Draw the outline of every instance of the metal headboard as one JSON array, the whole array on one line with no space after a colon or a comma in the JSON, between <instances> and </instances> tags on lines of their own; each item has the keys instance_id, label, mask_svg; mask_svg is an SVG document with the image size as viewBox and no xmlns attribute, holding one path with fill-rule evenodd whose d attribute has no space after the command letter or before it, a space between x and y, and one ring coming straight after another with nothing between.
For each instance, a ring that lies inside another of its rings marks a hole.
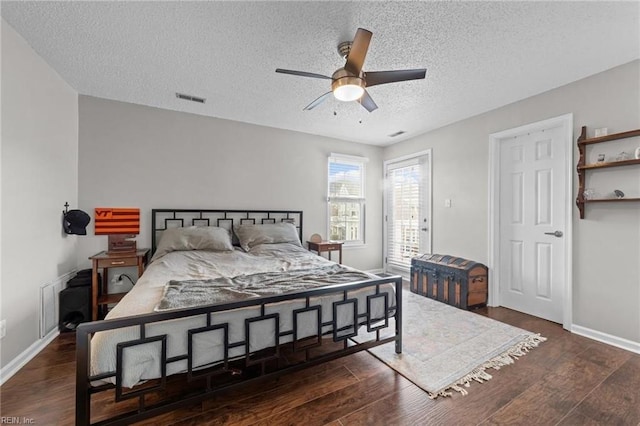
<instances>
[{"instance_id":1,"label":"metal headboard","mask_svg":"<svg viewBox=\"0 0 640 426\"><path fill-rule=\"evenodd\" d=\"M190 226L217 226L232 231L234 225L243 223L262 224L285 222L290 222L296 227L301 241L303 237L303 212L296 210L221 210L199 209L152 209L152 255L155 251L162 231L170 228Z\"/></svg>"}]
</instances>

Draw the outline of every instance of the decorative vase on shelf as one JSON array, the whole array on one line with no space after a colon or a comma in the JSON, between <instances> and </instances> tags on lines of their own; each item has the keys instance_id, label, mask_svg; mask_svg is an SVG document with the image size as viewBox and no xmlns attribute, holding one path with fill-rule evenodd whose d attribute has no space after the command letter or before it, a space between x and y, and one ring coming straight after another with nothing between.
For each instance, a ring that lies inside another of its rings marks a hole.
<instances>
[{"instance_id":1,"label":"decorative vase on shelf","mask_svg":"<svg viewBox=\"0 0 640 426\"><path fill-rule=\"evenodd\" d=\"M586 188L583 193L583 198L586 200L591 200L595 198L595 190L591 188Z\"/></svg>"},{"instance_id":2,"label":"decorative vase on shelf","mask_svg":"<svg viewBox=\"0 0 640 426\"><path fill-rule=\"evenodd\" d=\"M620 153L619 153L616 159L618 161L624 161L628 160L630 156L629 155L627 152L623 151Z\"/></svg>"},{"instance_id":3,"label":"decorative vase on shelf","mask_svg":"<svg viewBox=\"0 0 640 426\"><path fill-rule=\"evenodd\" d=\"M640 145L637 149L636 147L635 153L635 157L636 159L640 159Z\"/></svg>"}]
</instances>

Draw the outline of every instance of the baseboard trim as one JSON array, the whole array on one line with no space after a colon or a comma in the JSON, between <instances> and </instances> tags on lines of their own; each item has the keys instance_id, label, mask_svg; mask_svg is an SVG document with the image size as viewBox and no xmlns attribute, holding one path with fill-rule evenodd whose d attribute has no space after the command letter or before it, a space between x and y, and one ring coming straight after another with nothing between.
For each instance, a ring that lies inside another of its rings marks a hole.
<instances>
[{"instance_id":1,"label":"baseboard trim","mask_svg":"<svg viewBox=\"0 0 640 426\"><path fill-rule=\"evenodd\" d=\"M0 386L4 384L9 379L14 375L26 364L31 360L51 342L59 335L59 330L56 328L50 332L44 337L38 340L31 345L24 351L16 357L0 370Z\"/></svg>"},{"instance_id":2,"label":"baseboard trim","mask_svg":"<svg viewBox=\"0 0 640 426\"><path fill-rule=\"evenodd\" d=\"M364 271L366 272L374 274L379 274L384 272L384 271L381 267L380 269L376 269Z\"/></svg>"},{"instance_id":3,"label":"baseboard trim","mask_svg":"<svg viewBox=\"0 0 640 426\"><path fill-rule=\"evenodd\" d=\"M640 355L640 343L598 331L574 324L571 327L571 332L603 343L636 353Z\"/></svg>"}]
</instances>

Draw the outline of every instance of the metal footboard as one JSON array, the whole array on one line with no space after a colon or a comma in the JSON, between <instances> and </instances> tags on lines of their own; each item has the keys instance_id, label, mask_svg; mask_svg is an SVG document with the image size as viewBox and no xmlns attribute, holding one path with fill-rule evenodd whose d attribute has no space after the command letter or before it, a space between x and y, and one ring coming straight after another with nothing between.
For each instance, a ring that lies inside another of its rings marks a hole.
<instances>
[{"instance_id":1,"label":"metal footboard","mask_svg":"<svg viewBox=\"0 0 640 426\"><path fill-rule=\"evenodd\" d=\"M402 352L402 278L397 276L345 284L340 284L299 292L161 313L156 313L81 324L76 331L76 425L99 425L128 424L158 415L211 397L214 393L240 386L250 381L261 380L304 368L394 341L396 354ZM159 378L129 389L121 385L127 351L140 345L153 345L160 353ZM90 375L92 337L95 333L133 327L138 328L140 338L117 342L116 370ZM184 330L187 341L187 352L174 356L167 356L167 334L148 334L148 326L162 322L199 316L206 318L206 325ZM244 319L244 338L233 342L229 332L230 323L217 321L219 313L246 308L258 310L259 314ZM223 346L222 354L209 364L196 363L196 340L206 335ZM112 413L101 413L92 420L92 397L113 393L113 404L124 403L125 407ZM273 346L255 349L250 343L252 334L259 325L271 323L274 330ZM186 372L170 377L180 381L182 391L177 395L168 391L167 366L186 361ZM298 308L274 313L272 307L277 303L296 301ZM299 333L302 320L308 327L311 323L316 333ZM287 329L281 326L282 322L293 325ZM326 303L332 304L327 314Z\"/></svg>"}]
</instances>

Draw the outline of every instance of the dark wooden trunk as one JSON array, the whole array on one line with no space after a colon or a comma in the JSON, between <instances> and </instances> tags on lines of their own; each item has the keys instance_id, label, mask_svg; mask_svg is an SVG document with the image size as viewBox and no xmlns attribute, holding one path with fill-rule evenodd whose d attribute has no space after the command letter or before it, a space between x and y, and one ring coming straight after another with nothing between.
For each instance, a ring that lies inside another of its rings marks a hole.
<instances>
[{"instance_id":1,"label":"dark wooden trunk","mask_svg":"<svg viewBox=\"0 0 640 426\"><path fill-rule=\"evenodd\" d=\"M483 264L473 261L448 255L430 254L425 254L413 258L411 264L411 283L410 290L414 293L422 295L462 309L467 309L486 306L488 295L488 268Z\"/></svg>"}]
</instances>

